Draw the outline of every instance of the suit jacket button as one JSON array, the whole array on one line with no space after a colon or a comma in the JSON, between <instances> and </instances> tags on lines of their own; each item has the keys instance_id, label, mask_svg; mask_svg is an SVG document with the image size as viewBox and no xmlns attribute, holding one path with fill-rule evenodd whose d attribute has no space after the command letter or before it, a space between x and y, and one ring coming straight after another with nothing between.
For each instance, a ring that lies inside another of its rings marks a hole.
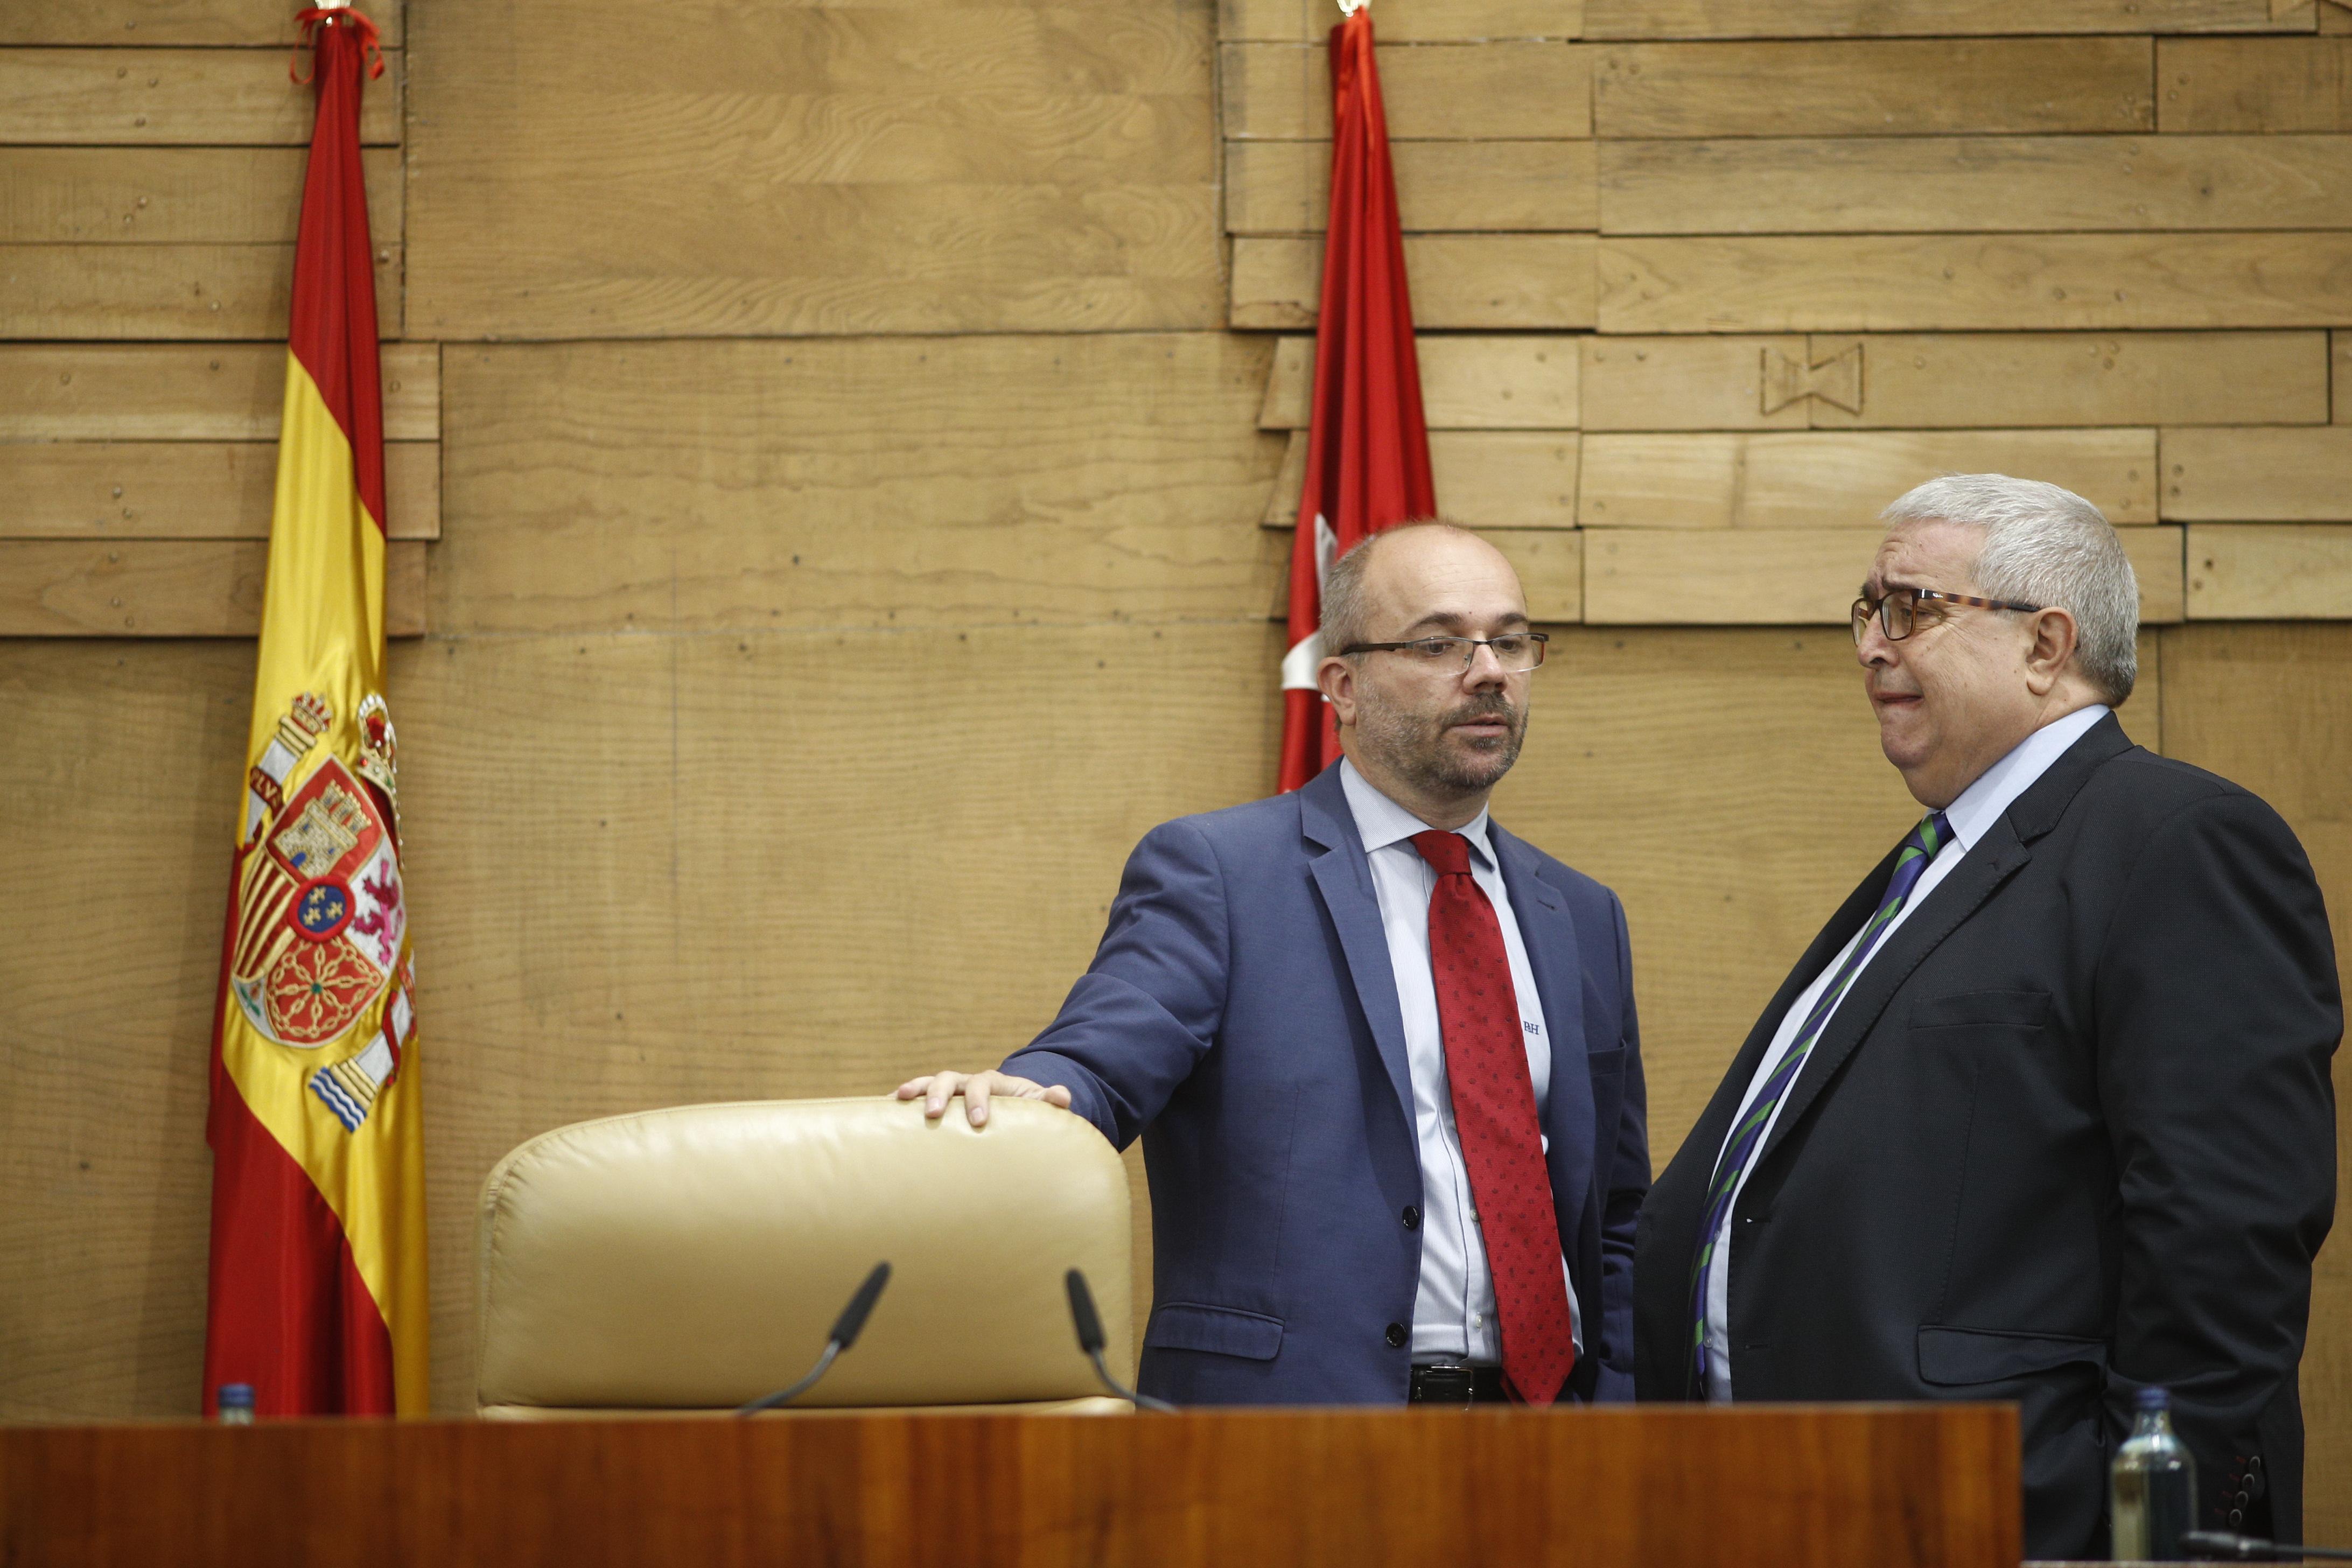
<instances>
[{"instance_id":1,"label":"suit jacket button","mask_svg":"<svg viewBox=\"0 0 2352 1568\"><path fill-rule=\"evenodd\" d=\"M2241 1510L2232 1509L2228 1515L2228 1523L2234 1530L2243 1522L2244 1514Z\"/></svg>"},{"instance_id":2,"label":"suit jacket button","mask_svg":"<svg viewBox=\"0 0 2352 1568\"><path fill-rule=\"evenodd\" d=\"M1402 1212L1402 1224L1409 1230L1418 1230L1422 1222L1422 1214L1417 1206L1407 1205Z\"/></svg>"},{"instance_id":3,"label":"suit jacket button","mask_svg":"<svg viewBox=\"0 0 2352 1568\"><path fill-rule=\"evenodd\" d=\"M1392 1347L1402 1348L1408 1342L1409 1331L1405 1325L1400 1322L1392 1322L1387 1325L1385 1331L1386 1342Z\"/></svg>"}]
</instances>

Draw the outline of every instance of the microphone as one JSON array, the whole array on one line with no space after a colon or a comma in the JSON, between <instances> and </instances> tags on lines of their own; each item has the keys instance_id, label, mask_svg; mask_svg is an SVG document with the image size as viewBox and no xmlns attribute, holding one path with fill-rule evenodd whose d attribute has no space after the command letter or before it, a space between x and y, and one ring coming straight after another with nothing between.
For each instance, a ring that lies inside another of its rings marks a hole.
<instances>
[{"instance_id":1,"label":"microphone","mask_svg":"<svg viewBox=\"0 0 2352 1568\"><path fill-rule=\"evenodd\" d=\"M839 1355L853 1345L890 1277L891 1267L887 1260L878 1263L861 1284L834 1324L819 1359L810 1372L795 1384L741 1406L736 1414L741 1417L786 1405L815 1384Z\"/></svg>"},{"instance_id":2,"label":"microphone","mask_svg":"<svg viewBox=\"0 0 2352 1568\"><path fill-rule=\"evenodd\" d=\"M2223 1531L2188 1531L2181 1536L2182 1544L2216 1561L2293 1561L2309 1558L2352 1561L2352 1551L2277 1543L2267 1540Z\"/></svg>"},{"instance_id":3,"label":"microphone","mask_svg":"<svg viewBox=\"0 0 2352 1568\"><path fill-rule=\"evenodd\" d=\"M1173 1414L1175 1405L1125 1386L1110 1374L1104 1359L1107 1340L1092 1295L1082 1272L1074 1267L1066 1274L1066 1285L1079 1346L1088 1355L1100 1382L1115 1394L1130 1402L1140 1409Z\"/></svg>"}]
</instances>

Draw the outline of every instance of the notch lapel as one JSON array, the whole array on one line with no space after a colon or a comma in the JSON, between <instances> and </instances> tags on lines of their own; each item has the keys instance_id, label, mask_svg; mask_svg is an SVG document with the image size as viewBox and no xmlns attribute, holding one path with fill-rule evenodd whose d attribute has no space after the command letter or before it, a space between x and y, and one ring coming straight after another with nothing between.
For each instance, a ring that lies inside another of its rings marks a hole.
<instances>
[{"instance_id":1,"label":"notch lapel","mask_svg":"<svg viewBox=\"0 0 2352 1568\"><path fill-rule=\"evenodd\" d=\"M1896 991L1918 965L2032 858L2005 814L1907 920L1893 931L1854 978L1800 1071L1750 1171L1760 1168L1771 1158L1878 1020ZM1885 873L1868 883L1874 908L1892 871L1891 858Z\"/></svg>"},{"instance_id":2,"label":"notch lapel","mask_svg":"<svg viewBox=\"0 0 2352 1568\"><path fill-rule=\"evenodd\" d=\"M1562 1215L1580 1215L1591 1186L1595 1160L1592 1090L1583 1022L1580 952L1575 922L1559 891L1538 875L1530 849L1489 819L1489 833L1541 1005L1551 1065L1549 1092L1538 1119L1554 1150L1553 1168L1560 1172L1568 1185L1557 1196Z\"/></svg>"},{"instance_id":3,"label":"notch lapel","mask_svg":"<svg viewBox=\"0 0 2352 1568\"><path fill-rule=\"evenodd\" d=\"M1336 929L1357 994L1408 1131L1416 1125L1409 1067L1391 960L1365 851L1335 763L1299 790L1304 837L1323 851L1310 858L1309 871Z\"/></svg>"}]
</instances>

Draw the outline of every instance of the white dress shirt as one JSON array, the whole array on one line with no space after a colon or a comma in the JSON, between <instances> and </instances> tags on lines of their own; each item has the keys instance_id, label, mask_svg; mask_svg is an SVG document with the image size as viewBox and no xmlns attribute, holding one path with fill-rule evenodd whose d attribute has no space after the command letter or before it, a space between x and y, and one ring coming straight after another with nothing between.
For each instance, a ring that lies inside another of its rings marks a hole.
<instances>
[{"instance_id":1,"label":"white dress shirt","mask_svg":"<svg viewBox=\"0 0 2352 1568\"><path fill-rule=\"evenodd\" d=\"M1421 1270L1410 1350L1415 1361L1453 1360L1498 1364L1500 1351L1492 1280L1453 1114L1432 964L1427 915L1437 875L1409 840L1431 826L1381 793L1343 760L1341 781L1369 860L1402 1014L1423 1183ZM1471 874L1496 912L1514 984L1538 1116L1548 1099L1551 1061L1541 1004L1515 914L1489 840L1487 814L1483 810L1474 821L1457 831L1471 846ZM1577 1348L1581 1353L1580 1313L1571 1281L1567 1294Z\"/></svg>"},{"instance_id":2,"label":"white dress shirt","mask_svg":"<svg viewBox=\"0 0 2352 1568\"><path fill-rule=\"evenodd\" d=\"M2095 703L2053 721L2033 732L1979 776L1944 811L1953 839L1937 854L1854 979L1891 943L1894 931L1917 910L2007 810L2065 752L2111 710ZM1747 1176L1743 1172L1714 1242L1706 1285L1706 1398L1719 1403L1733 1398L1727 1326L1732 1219ZM1788 1053L1819 998L1868 928L1866 923L1790 1005L1746 1091L1731 1124L1735 1131L1765 1083ZM1781 1107L1776 1106L1759 1134L1758 1149L1769 1139ZM1825 1034L1836 1009L1820 1026Z\"/></svg>"}]
</instances>

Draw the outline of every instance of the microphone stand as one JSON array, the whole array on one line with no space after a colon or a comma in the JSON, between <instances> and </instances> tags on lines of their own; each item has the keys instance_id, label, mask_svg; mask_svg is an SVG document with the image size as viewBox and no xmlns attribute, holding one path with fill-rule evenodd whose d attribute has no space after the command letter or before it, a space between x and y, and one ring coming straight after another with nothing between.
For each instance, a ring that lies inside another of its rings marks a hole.
<instances>
[{"instance_id":1,"label":"microphone stand","mask_svg":"<svg viewBox=\"0 0 2352 1568\"><path fill-rule=\"evenodd\" d=\"M831 1329L825 1346L813 1369L795 1384L741 1406L736 1413L740 1417L784 1405L814 1385L824 1374L837 1357L854 1344L891 1273L889 1262L878 1262L856 1292Z\"/></svg>"},{"instance_id":2,"label":"microphone stand","mask_svg":"<svg viewBox=\"0 0 2352 1568\"><path fill-rule=\"evenodd\" d=\"M1111 1375L1105 1360L1107 1340L1092 1295L1082 1272L1074 1267L1066 1274L1066 1285L1079 1345L1090 1359L1100 1382L1115 1394L1134 1404L1139 1409L1173 1414L1175 1405L1127 1387Z\"/></svg>"}]
</instances>

